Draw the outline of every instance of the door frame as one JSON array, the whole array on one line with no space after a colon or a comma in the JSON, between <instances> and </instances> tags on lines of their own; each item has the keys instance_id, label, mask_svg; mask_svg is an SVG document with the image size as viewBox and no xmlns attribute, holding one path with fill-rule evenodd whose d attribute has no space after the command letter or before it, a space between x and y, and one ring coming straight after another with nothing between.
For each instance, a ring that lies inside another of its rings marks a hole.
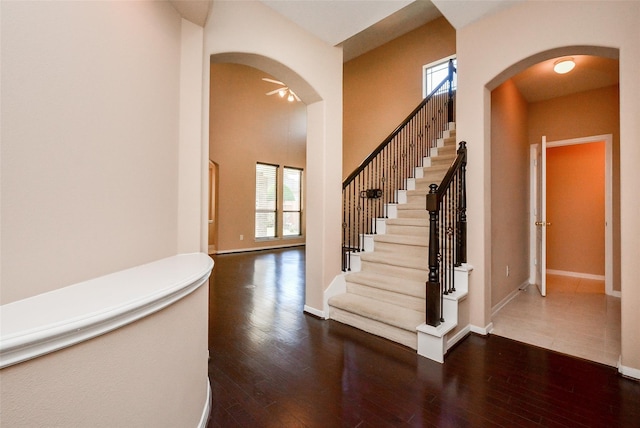
<instances>
[{"instance_id":1,"label":"door frame","mask_svg":"<svg viewBox=\"0 0 640 428\"><path fill-rule=\"evenodd\" d=\"M613 199L612 195L613 191L612 159L613 153L612 149L613 141L612 134L599 135L570 139L551 141L547 141L546 145L547 149L564 146L593 143L604 141L605 143L605 220L605 292L607 295L620 296L620 291L614 292L613 287ZM530 277L529 282L534 284L535 278L535 251L536 241L534 212L535 200L533 199L539 190L535 178L535 167L534 165L535 155L541 144L537 143L531 145L530 154L530 272Z\"/></svg>"}]
</instances>

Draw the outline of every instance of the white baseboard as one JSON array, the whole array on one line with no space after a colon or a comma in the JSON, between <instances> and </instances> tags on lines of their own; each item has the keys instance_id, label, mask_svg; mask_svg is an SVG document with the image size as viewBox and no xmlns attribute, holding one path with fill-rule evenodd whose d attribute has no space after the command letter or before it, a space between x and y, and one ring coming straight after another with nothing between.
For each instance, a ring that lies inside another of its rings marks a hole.
<instances>
[{"instance_id":1,"label":"white baseboard","mask_svg":"<svg viewBox=\"0 0 640 428\"><path fill-rule=\"evenodd\" d=\"M510 293L507 296L494 306L492 308L492 318L505 306L518 295L520 291L524 290L529 284L529 280L525 280L517 289L515 289Z\"/></svg>"},{"instance_id":2,"label":"white baseboard","mask_svg":"<svg viewBox=\"0 0 640 428\"><path fill-rule=\"evenodd\" d=\"M622 365L620 360L619 359L618 366L618 370L621 375L637 380L640 380L640 369L630 368L632 367L627 367Z\"/></svg>"},{"instance_id":3,"label":"white baseboard","mask_svg":"<svg viewBox=\"0 0 640 428\"><path fill-rule=\"evenodd\" d=\"M329 309L328 300L332 297L341 294L346 293L346 286L345 273L341 273L336 276L329 286L324 292L323 297L323 314L322 318L327 319L329 318Z\"/></svg>"},{"instance_id":4,"label":"white baseboard","mask_svg":"<svg viewBox=\"0 0 640 428\"><path fill-rule=\"evenodd\" d=\"M493 329L493 324L491 321L487 326L483 328L478 326L470 325L470 330L471 332L485 336L489 334Z\"/></svg>"},{"instance_id":5,"label":"white baseboard","mask_svg":"<svg viewBox=\"0 0 640 428\"><path fill-rule=\"evenodd\" d=\"M446 347L446 351L447 351L470 333L471 329L470 325L468 325L462 329L454 335L451 338L447 340Z\"/></svg>"},{"instance_id":6,"label":"white baseboard","mask_svg":"<svg viewBox=\"0 0 640 428\"><path fill-rule=\"evenodd\" d=\"M198 424L198 428L206 428L211 411L212 390L211 389L210 382L207 378L207 394L205 404L200 420Z\"/></svg>"},{"instance_id":7,"label":"white baseboard","mask_svg":"<svg viewBox=\"0 0 640 428\"><path fill-rule=\"evenodd\" d=\"M326 319L324 315L324 312L318 309L311 307L307 305L304 305L304 312L306 312L322 319Z\"/></svg>"},{"instance_id":8,"label":"white baseboard","mask_svg":"<svg viewBox=\"0 0 640 428\"><path fill-rule=\"evenodd\" d=\"M600 280L605 281L605 275L598 275L585 273L565 271L548 269L547 268L546 273L549 274L563 276L574 277L579 278L596 280Z\"/></svg>"}]
</instances>

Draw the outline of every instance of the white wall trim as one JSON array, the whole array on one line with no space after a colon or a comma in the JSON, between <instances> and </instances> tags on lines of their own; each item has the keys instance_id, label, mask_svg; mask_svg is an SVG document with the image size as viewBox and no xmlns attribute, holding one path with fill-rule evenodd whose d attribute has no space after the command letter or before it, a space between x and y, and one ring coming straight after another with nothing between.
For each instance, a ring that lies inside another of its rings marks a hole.
<instances>
[{"instance_id":1,"label":"white wall trim","mask_svg":"<svg viewBox=\"0 0 640 428\"><path fill-rule=\"evenodd\" d=\"M462 329L455 334L450 338L447 340L445 354L450 349L456 344L467 336L471 331L471 327L472 326L468 325Z\"/></svg>"},{"instance_id":2,"label":"white wall trim","mask_svg":"<svg viewBox=\"0 0 640 428\"><path fill-rule=\"evenodd\" d=\"M491 321L487 326L483 327L475 326L474 325L470 325L470 331L473 333L479 334L485 336L489 334L493 329L493 324Z\"/></svg>"},{"instance_id":3,"label":"white wall trim","mask_svg":"<svg viewBox=\"0 0 640 428\"><path fill-rule=\"evenodd\" d=\"M15 364L86 341L134 322L173 304L191 293L208 281L214 261L203 252L177 255L100 277L0 306L0 369Z\"/></svg>"},{"instance_id":4,"label":"white wall trim","mask_svg":"<svg viewBox=\"0 0 640 428\"><path fill-rule=\"evenodd\" d=\"M341 294L346 293L346 273L343 272L335 277L329 286L324 292L323 297L323 314L322 318L327 319L330 317L329 310L329 306L328 302L331 297Z\"/></svg>"},{"instance_id":5,"label":"white wall trim","mask_svg":"<svg viewBox=\"0 0 640 428\"><path fill-rule=\"evenodd\" d=\"M304 305L304 312L306 312L317 317L322 318L320 319L325 319L325 316L323 311L317 309L307 305Z\"/></svg>"},{"instance_id":6,"label":"white wall trim","mask_svg":"<svg viewBox=\"0 0 640 428\"><path fill-rule=\"evenodd\" d=\"M210 382L207 377L207 393L205 402L202 414L200 420L198 424L198 428L206 428L210 416L212 405L211 401L212 399L212 392Z\"/></svg>"},{"instance_id":7,"label":"white wall trim","mask_svg":"<svg viewBox=\"0 0 640 428\"><path fill-rule=\"evenodd\" d=\"M619 359L618 366L618 370L621 375L637 380L640 380L640 369L633 368L622 365L621 360L622 359Z\"/></svg>"},{"instance_id":8,"label":"white wall trim","mask_svg":"<svg viewBox=\"0 0 640 428\"><path fill-rule=\"evenodd\" d=\"M492 307L492 318L505 306L519 294L519 292L523 290L530 285L529 280L525 280L517 289L515 289L504 298L498 303Z\"/></svg>"}]
</instances>

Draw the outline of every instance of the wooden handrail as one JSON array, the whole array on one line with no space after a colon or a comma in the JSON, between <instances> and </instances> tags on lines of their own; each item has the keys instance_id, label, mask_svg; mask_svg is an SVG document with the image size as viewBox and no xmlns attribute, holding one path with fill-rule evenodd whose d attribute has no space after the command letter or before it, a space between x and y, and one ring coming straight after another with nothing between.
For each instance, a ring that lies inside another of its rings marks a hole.
<instances>
[{"instance_id":1,"label":"wooden handrail","mask_svg":"<svg viewBox=\"0 0 640 428\"><path fill-rule=\"evenodd\" d=\"M343 182L343 189L347 187L351 181L353 181L357 175L361 173L368 164L377 156L381 153L381 152L414 117L440 90L451 78L448 76L433 89L431 93L426 96L421 102L405 119L385 140L377 146L375 150L368 155L363 161ZM455 73L455 68L452 69Z\"/></svg>"}]
</instances>

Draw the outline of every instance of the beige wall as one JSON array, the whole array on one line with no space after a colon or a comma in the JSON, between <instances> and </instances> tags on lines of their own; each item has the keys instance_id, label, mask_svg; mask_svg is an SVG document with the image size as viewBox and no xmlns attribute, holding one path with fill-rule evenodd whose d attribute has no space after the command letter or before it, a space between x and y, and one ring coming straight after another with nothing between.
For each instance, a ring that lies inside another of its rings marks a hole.
<instances>
[{"instance_id":1,"label":"beige wall","mask_svg":"<svg viewBox=\"0 0 640 428\"><path fill-rule=\"evenodd\" d=\"M547 269L576 273L596 275L604 277L605 271L605 206L605 142L556 147L547 149L547 221L553 224L547 228Z\"/></svg>"},{"instance_id":2,"label":"beige wall","mask_svg":"<svg viewBox=\"0 0 640 428\"><path fill-rule=\"evenodd\" d=\"M529 111L529 140L531 144L539 143L544 134L548 142L599 135L612 134L612 182L613 258L612 287L615 292L620 290L621 259L620 254L620 116L620 88L616 85L561 97L539 102L531 103Z\"/></svg>"},{"instance_id":3,"label":"beige wall","mask_svg":"<svg viewBox=\"0 0 640 428\"><path fill-rule=\"evenodd\" d=\"M529 144L527 130L528 104L519 92L512 81L509 80L491 92L491 239L495 243L491 248L491 307L495 306L528 281L529 277L529 179Z\"/></svg>"},{"instance_id":4,"label":"beige wall","mask_svg":"<svg viewBox=\"0 0 640 428\"><path fill-rule=\"evenodd\" d=\"M640 252L640 223L637 218L640 207L640 200L636 197L640 174L637 166L640 161L640 124L637 119L640 114L640 81L637 77L637 71L640 67L640 28L637 24L640 20L640 2L573 2L553 1L549 2L524 2L460 29L457 34L457 50L459 75L457 121L458 138L465 139L469 144L468 185L468 220L469 237L468 260L474 265L469 294L471 323L481 329L490 325L491 277L490 247L499 243L492 242L490 210L491 202L490 180L491 150L490 138L491 120L490 91L509 77L541 60L575 52L574 46L589 46L587 54L597 53L605 47L618 49L620 62L620 185L622 348L621 365L630 369L640 370L640 339L636 333L640 318L637 307L640 302L640 287L637 280L640 275L640 266L635 260ZM549 28L562 28L562 31L549 31Z\"/></svg>"},{"instance_id":5,"label":"beige wall","mask_svg":"<svg viewBox=\"0 0 640 428\"><path fill-rule=\"evenodd\" d=\"M301 102L289 102L276 94L271 96L264 94L279 86L262 81L263 77L273 78L260 70L240 64L215 64L211 66L209 157L218 165L218 186L217 251L221 252L304 243L304 238L280 238L273 240L255 240L255 170L256 162L280 165L280 176L284 166L306 169L306 106Z\"/></svg>"},{"instance_id":6,"label":"beige wall","mask_svg":"<svg viewBox=\"0 0 640 428\"><path fill-rule=\"evenodd\" d=\"M343 178L345 178L412 112L422 99L422 66L454 54L455 54L455 29L443 18L439 18L382 46L345 63L344 70Z\"/></svg>"},{"instance_id":7,"label":"beige wall","mask_svg":"<svg viewBox=\"0 0 640 428\"><path fill-rule=\"evenodd\" d=\"M101 275L175 254L177 242L177 182L179 66L181 19L169 4L140 2L72 2L2 2L2 244L1 261L2 303L7 303Z\"/></svg>"},{"instance_id":8,"label":"beige wall","mask_svg":"<svg viewBox=\"0 0 640 428\"><path fill-rule=\"evenodd\" d=\"M168 2L51 2L4 2L0 2L2 48L1 205L1 296L3 304L56 289L84 280L175 254L179 250L198 251L201 232L200 216L201 168L200 112L202 92L186 84L201 77L202 33L181 19ZM196 426L204 408L207 389L207 289L203 286L198 292L155 315L98 338L0 371L3 426L163 426ZM179 195L189 183L195 183L194 195Z\"/></svg>"},{"instance_id":9,"label":"beige wall","mask_svg":"<svg viewBox=\"0 0 640 428\"><path fill-rule=\"evenodd\" d=\"M207 395L207 323L200 322L208 316L208 290L205 282L197 291L166 309L111 333L66 349L0 370L0 393L2 405L1 426L15 428L50 427L197 427L204 408ZM199 356L197 364L192 360L194 355Z\"/></svg>"}]
</instances>

